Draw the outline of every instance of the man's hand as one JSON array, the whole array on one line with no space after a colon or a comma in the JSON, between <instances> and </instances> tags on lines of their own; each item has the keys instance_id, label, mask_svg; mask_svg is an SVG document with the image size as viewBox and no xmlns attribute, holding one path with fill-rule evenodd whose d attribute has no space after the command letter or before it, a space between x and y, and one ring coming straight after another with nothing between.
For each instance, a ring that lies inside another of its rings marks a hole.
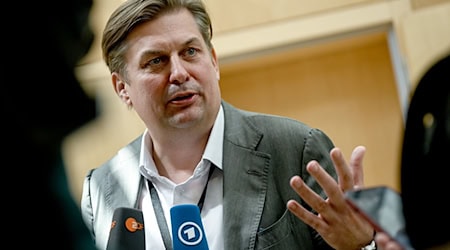
<instances>
[{"instance_id":1,"label":"man's hand","mask_svg":"<svg viewBox=\"0 0 450 250\"><path fill-rule=\"evenodd\" d=\"M288 209L295 215L317 231L328 244L334 248L340 250L354 250L359 249L367 245L373 240L374 230L371 225L367 222L347 204L344 196L344 192L351 189L363 187L363 166L362 162L366 149L362 146L358 146L353 151L348 165L344 158L340 149L336 147L330 151L330 155L336 169L338 176L338 183L321 167L317 161L312 161L308 163L306 168L309 173L315 178L326 194L328 198L325 200L308 187L299 176L292 177L290 181L290 185L298 194L317 214L312 213L299 204L296 200L291 200L287 202Z\"/></svg>"}]
</instances>

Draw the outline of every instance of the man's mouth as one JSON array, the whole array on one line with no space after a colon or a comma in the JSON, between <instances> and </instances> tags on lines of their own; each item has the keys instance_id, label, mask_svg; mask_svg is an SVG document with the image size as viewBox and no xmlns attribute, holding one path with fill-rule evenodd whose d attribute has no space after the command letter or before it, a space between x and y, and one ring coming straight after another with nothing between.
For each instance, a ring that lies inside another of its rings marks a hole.
<instances>
[{"instance_id":1,"label":"man's mouth","mask_svg":"<svg viewBox=\"0 0 450 250\"><path fill-rule=\"evenodd\" d=\"M189 99L195 94L188 94L184 95L178 96L172 99L171 101L180 101L188 99Z\"/></svg>"}]
</instances>

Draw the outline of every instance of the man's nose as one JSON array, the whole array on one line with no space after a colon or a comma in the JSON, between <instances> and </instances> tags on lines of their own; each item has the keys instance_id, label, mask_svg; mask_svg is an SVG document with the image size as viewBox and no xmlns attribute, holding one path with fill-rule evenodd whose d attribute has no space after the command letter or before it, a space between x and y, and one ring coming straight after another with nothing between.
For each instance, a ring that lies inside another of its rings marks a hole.
<instances>
[{"instance_id":1,"label":"man's nose","mask_svg":"<svg viewBox=\"0 0 450 250\"><path fill-rule=\"evenodd\" d=\"M185 64L186 62L182 63L184 62L177 56L175 56L171 58L171 64L170 81L171 83L175 83L179 84L184 82L188 80L189 75L186 69Z\"/></svg>"}]
</instances>

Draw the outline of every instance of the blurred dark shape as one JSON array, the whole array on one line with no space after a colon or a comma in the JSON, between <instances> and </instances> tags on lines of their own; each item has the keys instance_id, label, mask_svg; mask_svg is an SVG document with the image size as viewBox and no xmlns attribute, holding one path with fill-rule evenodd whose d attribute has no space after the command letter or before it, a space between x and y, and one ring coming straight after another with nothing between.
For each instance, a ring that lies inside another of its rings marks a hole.
<instances>
[{"instance_id":1,"label":"blurred dark shape","mask_svg":"<svg viewBox=\"0 0 450 250\"><path fill-rule=\"evenodd\" d=\"M13 214L6 217L8 234L23 235L23 241L17 242L18 246L25 248L68 249L95 249L91 238L82 220L78 205L73 198L69 190L61 150L63 140L70 133L96 117L95 100L86 95L74 73L74 69L90 48L94 37L89 22L90 11L93 4L91 0L69 0L67 1L12 1L4 4L2 19L2 75L4 80L2 86L2 114L4 137L4 169L8 171L8 178L17 177L17 179L7 181L7 197L4 201L9 202L8 213ZM11 175L8 170L13 170Z\"/></svg>"},{"instance_id":2,"label":"blurred dark shape","mask_svg":"<svg viewBox=\"0 0 450 250\"><path fill-rule=\"evenodd\" d=\"M450 233L442 227L450 224L450 205L448 201L450 158L450 62L450 56L447 55L432 66L423 76L417 86L412 97L408 111L403 144L401 170L401 187L403 199L403 207L406 224L406 230L414 247L418 250L450 242Z\"/></svg>"}]
</instances>

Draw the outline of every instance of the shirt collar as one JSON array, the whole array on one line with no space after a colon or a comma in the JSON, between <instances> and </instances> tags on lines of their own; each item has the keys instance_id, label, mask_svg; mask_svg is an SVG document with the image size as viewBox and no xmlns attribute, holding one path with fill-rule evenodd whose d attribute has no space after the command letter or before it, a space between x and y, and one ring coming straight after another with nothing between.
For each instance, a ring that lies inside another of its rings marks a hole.
<instances>
[{"instance_id":1,"label":"shirt collar","mask_svg":"<svg viewBox=\"0 0 450 250\"><path fill-rule=\"evenodd\" d=\"M223 148L224 126L224 114L222 105L221 105L217 116L208 140L205 150L203 154L202 161L207 160L214 164L217 168L222 169ZM152 148L152 141L147 129L146 128L142 136L139 164L140 166L140 171L142 175L149 179L153 176L159 176L156 166L151 156Z\"/></svg>"},{"instance_id":2,"label":"shirt collar","mask_svg":"<svg viewBox=\"0 0 450 250\"><path fill-rule=\"evenodd\" d=\"M222 170L223 147L224 129L224 117L222 105L221 105L215 122L206 146L205 151L203 155L203 159L207 159L217 167Z\"/></svg>"}]
</instances>

